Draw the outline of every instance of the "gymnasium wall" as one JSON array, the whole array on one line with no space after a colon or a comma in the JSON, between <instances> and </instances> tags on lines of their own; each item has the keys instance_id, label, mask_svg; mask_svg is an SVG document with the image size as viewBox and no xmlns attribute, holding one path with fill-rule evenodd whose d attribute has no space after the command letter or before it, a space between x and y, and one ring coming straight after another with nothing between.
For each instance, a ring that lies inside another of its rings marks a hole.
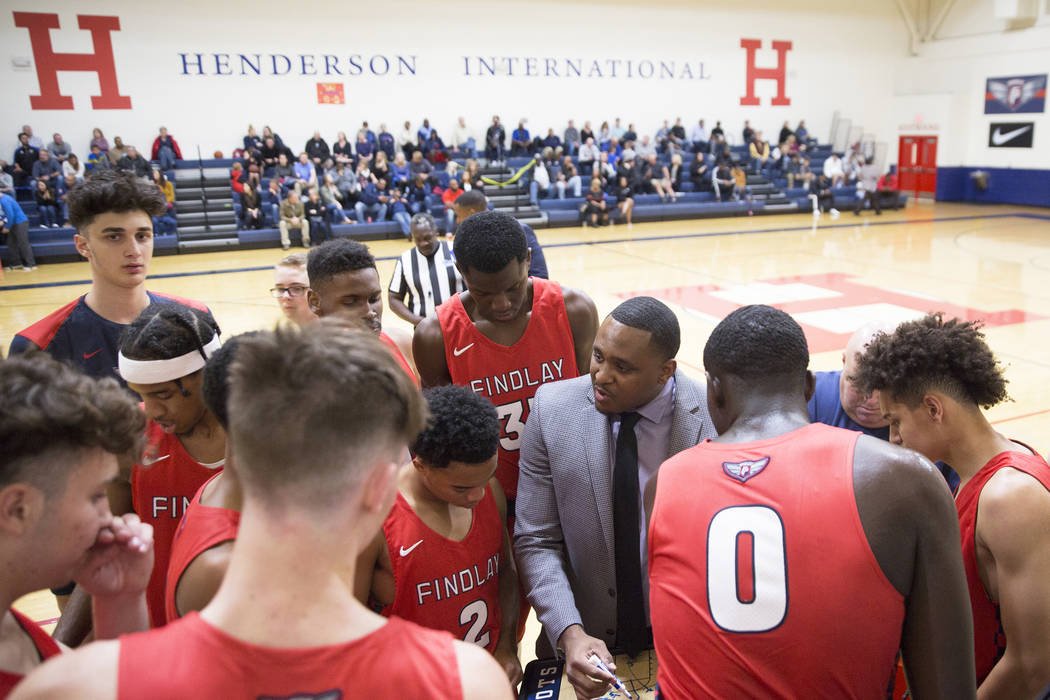
<instances>
[{"instance_id":1,"label":"gymnasium wall","mask_svg":"<svg viewBox=\"0 0 1050 700\"><path fill-rule=\"evenodd\" d=\"M716 5L685 0L632 1L606 0L480 2L476 1L355 3L217 2L194 0L166 3L114 0L91 10L72 0L17 1L0 15L0 41L6 50L0 73L6 98L0 103L0 154L13 150L20 125L28 121L46 142L57 129L79 152L84 150L93 126L147 148L162 123L177 138L185 154L228 152L238 145L248 123L271 125L297 150L317 127L330 142L337 130L355 131L365 118L374 130L384 121L393 132L406 117L417 127L424 115L446 136L460 114L481 134L495 112L500 114L509 132L523 116L533 132L553 126L560 135L568 116L597 125L618 115L644 133L654 133L663 119L681 116L688 129L702 115L710 128L718 118L736 143L745 117L774 140L783 121L805 118L814 136L827 141L834 110L852 118L883 140L895 140L895 115L885 108L892 96L895 71L876 69L903 57L907 38L893 3L845 2L750 0ZM36 109L29 100L41 92L39 79L57 65L89 63L84 58L47 58L30 40L32 30L51 41L55 54L95 53L91 32L78 29L78 12L118 18L96 34L112 40L112 61L100 58L117 87L105 110L91 104L100 87L97 73L63 71ZM791 105L772 105L779 83L768 79L754 81L755 105L741 105L748 92L746 39L762 42L753 63L760 71L779 65L772 41L791 42L784 54L784 95ZM47 24L38 14L55 13L60 27L47 32L15 24ZM319 82L325 99L343 104L319 104ZM37 14L16 20L13 11ZM58 92L72 100L59 105Z\"/></svg>"}]
</instances>

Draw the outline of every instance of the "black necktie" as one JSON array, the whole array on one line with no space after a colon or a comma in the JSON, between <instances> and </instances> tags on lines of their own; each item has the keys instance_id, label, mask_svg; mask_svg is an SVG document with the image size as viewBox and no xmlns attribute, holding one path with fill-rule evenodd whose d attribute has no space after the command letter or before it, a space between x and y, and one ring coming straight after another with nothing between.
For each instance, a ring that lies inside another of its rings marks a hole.
<instances>
[{"instance_id":1,"label":"black necktie","mask_svg":"<svg viewBox=\"0 0 1050 700\"><path fill-rule=\"evenodd\" d=\"M630 412L622 414L616 444L614 474L614 532L617 598L617 646L633 658L644 647L647 636L644 614L644 606L639 548L640 544L638 472L638 450L634 427L640 417L639 413Z\"/></svg>"}]
</instances>

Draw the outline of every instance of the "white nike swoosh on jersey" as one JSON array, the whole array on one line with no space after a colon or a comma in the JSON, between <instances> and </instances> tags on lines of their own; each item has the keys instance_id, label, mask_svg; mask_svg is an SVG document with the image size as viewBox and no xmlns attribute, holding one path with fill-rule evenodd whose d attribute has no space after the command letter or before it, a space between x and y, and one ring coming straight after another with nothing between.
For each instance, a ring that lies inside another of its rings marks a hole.
<instances>
[{"instance_id":1,"label":"white nike swoosh on jersey","mask_svg":"<svg viewBox=\"0 0 1050 700\"><path fill-rule=\"evenodd\" d=\"M149 466L156 463L164 460L170 457L172 455L168 454L160 457L152 458L143 457L140 463L144 466Z\"/></svg>"},{"instance_id":2,"label":"white nike swoosh on jersey","mask_svg":"<svg viewBox=\"0 0 1050 700\"><path fill-rule=\"evenodd\" d=\"M1032 127L1029 125L1003 133L1002 133L1000 128L997 127L995 131L992 135L992 140L993 144L998 146L1008 142L1023 133L1029 130Z\"/></svg>"},{"instance_id":3,"label":"white nike swoosh on jersey","mask_svg":"<svg viewBox=\"0 0 1050 700\"><path fill-rule=\"evenodd\" d=\"M406 549L404 546L401 546L399 552L402 557L406 556L410 553L424 541L422 539Z\"/></svg>"},{"instance_id":4,"label":"white nike swoosh on jersey","mask_svg":"<svg viewBox=\"0 0 1050 700\"><path fill-rule=\"evenodd\" d=\"M459 348L454 348L453 352L454 356L458 357L472 347L473 347L474 343L472 342L466 346Z\"/></svg>"}]
</instances>

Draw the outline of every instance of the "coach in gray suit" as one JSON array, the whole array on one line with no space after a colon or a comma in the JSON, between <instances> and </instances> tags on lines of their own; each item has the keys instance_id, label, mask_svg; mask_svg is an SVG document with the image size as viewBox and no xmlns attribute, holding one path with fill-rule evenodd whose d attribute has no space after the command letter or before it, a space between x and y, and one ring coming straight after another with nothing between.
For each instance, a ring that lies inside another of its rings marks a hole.
<instances>
[{"instance_id":1,"label":"coach in gray suit","mask_svg":"<svg viewBox=\"0 0 1050 700\"><path fill-rule=\"evenodd\" d=\"M555 647L565 650L567 675L581 697L596 697L607 691L609 678L586 660L592 651L611 662L610 648L651 648L651 634L645 639L648 630L647 513L641 498L662 461L716 434L708 414L705 387L677 371L675 359L681 340L677 318L666 305L648 296L626 300L605 319L595 338L589 375L540 386L521 443L514 543L522 586L544 629L536 645L539 658L552 656ZM635 533L616 529L615 512ZM625 450L621 440L631 440L632 450ZM616 561L631 562L617 571ZM618 596L627 603L618 609ZM620 586L631 593L618 595ZM625 482L623 463L629 464Z\"/></svg>"}]
</instances>

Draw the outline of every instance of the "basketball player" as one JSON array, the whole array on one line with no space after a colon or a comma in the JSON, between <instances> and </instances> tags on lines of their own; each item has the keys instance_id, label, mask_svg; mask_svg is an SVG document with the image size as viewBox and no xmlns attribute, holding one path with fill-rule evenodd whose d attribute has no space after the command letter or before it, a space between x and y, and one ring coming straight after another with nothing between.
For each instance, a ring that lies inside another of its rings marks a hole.
<instances>
[{"instance_id":1,"label":"basketball player","mask_svg":"<svg viewBox=\"0 0 1050 700\"><path fill-rule=\"evenodd\" d=\"M165 588L165 613L168 622L203 608L214 597L226 572L239 525L243 496L231 454L231 442L226 440L225 467L204 484L187 507L173 541ZM229 376L234 355L240 340L254 333L231 337L210 357L203 370L202 394L205 403L224 430L228 429L227 403L229 391Z\"/></svg>"},{"instance_id":2,"label":"basketball player","mask_svg":"<svg viewBox=\"0 0 1050 700\"><path fill-rule=\"evenodd\" d=\"M153 564L151 531L134 515L112 517L106 501L106 486L117 476L117 457L139 451L144 419L128 394L112 379L96 380L39 352L0 361L0 519L0 603L4 612L0 624L0 698L5 697L24 675L61 650L60 645L32 621L11 607L20 596L74 579L93 599L95 631L101 639L148 628L144 593Z\"/></svg>"},{"instance_id":3,"label":"basketball player","mask_svg":"<svg viewBox=\"0 0 1050 700\"><path fill-rule=\"evenodd\" d=\"M1035 451L996 432L981 411L1008 399L1002 371L977 323L953 319L945 321L940 314L929 314L921 320L903 323L892 334L876 336L858 365L856 382L863 391L880 390L880 405L890 425L891 441L952 465L962 480L955 503L961 528L962 551L973 614L977 684L980 698L1033 698L1050 680L1050 521L1050 467Z\"/></svg>"},{"instance_id":4,"label":"basketball player","mask_svg":"<svg viewBox=\"0 0 1050 700\"><path fill-rule=\"evenodd\" d=\"M452 206L457 222L462 223L467 218L477 213L488 211L488 203L485 194L479 189L473 189L462 194L454 201ZM549 275L543 250L532 228L526 224L520 224L525 236L531 255L528 276L548 279Z\"/></svg>"},{"instance_id":5,"label":"basketball player","mask_svg":"<svg viewBox=\"0 0 1050 700\"><path fill-rule=\"evenodd\" d=\"M765 306L746 306L731 313L713 331L703 352L709 410L720 436L676 455L660 467L650 528L650 603L661 693L667 697L886 697L900 646L914 698L974 698L969 648L972 632L962 562L953 543L958 534L949 494L936 468L922 457L861 433L810 423L806 403L814 388L806 339L800 326L784 312Z\"/></svg>"},{"instance_id":6,"label":"basketball player","mask_svg":"<svg viewBox=\"0 0 1050 700\"><path fill-rule=\"evenodd\" d=\"M528 417L532 397L540 383L576 377L581 367L589 367L591 349L597 327L597 312L593 301L583 292L527 275L531 258L521 226L514 218L504 213L483 211L462 220L454 244L455 260L468 290L452 297L438 308L436 317L425 318L416 328L412 346L423 386L459 383L488 398L495 406L503 424L497 477L510 503L508 516L513 517L518 475L517 463L521 432Z\"/></svg>"},{"instance_id":7,"label":"basketball player","mask_svg":"<svg viewBox=\"0 0 1050 700\"><path fill-rule=\"evenodd\" d=\"M125 331L122 337L118 369L130 388L142 396L147 422L146 431L147 445L142 458L131 470L130 481L131 506L143 521L153 526L156 553L154 570L147 593L152 626L157 627L166 623L164 594L172 542L187 506L204 482L221 470L225 462L226 434L215 415L206 406L202 393L202 370L207 360L220 346L218 326L208 312L177 304L152 304Z\"/></svg>"},{"instance_id":8,"label":"basketball player","mask_svg":"<svg viewBox=\"0 0 1050 700\"><path fill-rule=\"evenodd\" d=\"M487 400L462 386L447 386L428 389L424 395L432 418L412 445L413 461L398 475L398 495L380 533L359 559L359 599L381 605L384 617L395 616L435 629L445 630L494 654L515 687L523 678L516 645L518 605L517 574L513 566L509 538L505 528L506 501L495 475L500 427L493 407Z\"/></svg>"},{"instance_id":9,"label":"basketball player","mask_svg":"<svg viewBox=\"0 0 1050 700\"><path fill-rule=\"evenodd\" d=\"M337 238L312 249L308 258L308 277L311 282L308 298L311 310L319 317L337 317L348 321L377 335L388 348L405 371L416 381L416 373L413 363L412 343L409 335L398 330L388 334L382 330L382 287L374 258L367 247L358 241L345 238Z\"/></svg>"},{"instance_id":10,"label":"basketball player","mask_svg":"<svg viewBox=\"0 0 1050 700\"><path fill-rule=\"evenodd\" d=\"M406 445L423 429L426 410L419 393L384 346L368 333L348 333L323 321L306 332L286 328L244 339L236 350L229 405L230 435L245 500L237 544L218 594L200 613L191 613L161 629L94 644L55 660L27 678L14 698L71 697L238 697L511 698L505 674L484 650L402 620L384 618L368 610L352 595L357 553L377 534L395 497L398 468L407 455Z\"/></svg>"},{"instance_id":11,"label":"basketball player","mask_svg":"<svg viewBox=\"0 0 1050 700\"><path fill-rule=\"evenodd\" d=\"M41 348L57 359L71 362L91 377L113 377L123 384L124 380L115 372L120 334L149 304L170 299L205 309L199 303L146 291L145 282L153 250L152 217L161 215L167 206L164 196L154 184L137 179L131 173L108 170L97 172L71 190L68 196L69 219L77 230L74 240L78 253L89 261L93 284L88 292L15 335L10 346L9 355L21 353L33 347Z\"/></svg>"},{"instance_id":12,"label":"basketball player","mask_svg":"<svg viewBox=\"0 0 1050 700\"><path fill-rule=\"evenodd\" d=\"M269 291L276 298L285 318L302 327L316 320L316 316L310 308L307 295L310 285L306 269L308 256L304 253L297 253L286 256L278 262L274 269L274 287Z\"/></svg>"}]
</instances>

